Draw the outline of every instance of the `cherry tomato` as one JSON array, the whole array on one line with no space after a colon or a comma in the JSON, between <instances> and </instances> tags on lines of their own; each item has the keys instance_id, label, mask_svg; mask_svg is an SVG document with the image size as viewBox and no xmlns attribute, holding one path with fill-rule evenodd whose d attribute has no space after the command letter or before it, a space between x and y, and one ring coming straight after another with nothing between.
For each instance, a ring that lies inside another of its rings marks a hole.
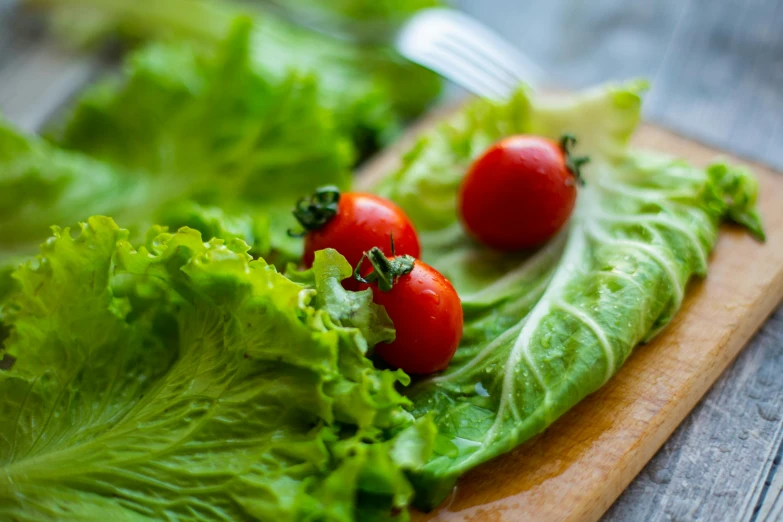
<instances>
[{"instance_id":1,"label":"cherry tomato","mask_svg":"<svg viewBox=\"0 0 783 522\"><path fill-rule=\"evenodd\" d=\"M451 360L460 342L463 331L463 312L460 299L450 282L441 274L430 266L409 256L386 257L384 252L376 248L367 253L372 266L361 270L362 275L360 289L372 288L374 303L384 306L396 329L396 337L393 342L380 344L375 347L376 354L390 365L411 374L427 374L444 370Z\"/></svg>"},{"instance_id":2,"label":"cherry tomato","mask_svg":"<svg viewBox=\"0 0 783 522\"><path fill-rule=\"evenodd\" d=\"M307 269L313 265L315 251L327 248L333 248L342 254L351 266L356 266L366 251L379 246L388 255L392 255L390 244L392 239L397 253L420 257L420 244L416 230L404 211L390 201L374 195L361 193L341 193L334 187L322 187L311 198L301 199L293 213L306 230L303 261Z\"/></svg>"},{"instance_id":3,"label":"cherry tomato","mask_svg":"<svg viewBox=\"0 0 783 522\"><path fill-rule=\"evenodd\" d=\"M569 153L576 140L570 135L564 136L560 144L538 136L518 135L506 138L493 145L474 162L462 182L459 193L459 209L461 220L468 233L478 241L498 250L515 250L537 246L554 236L568 220L575 205L580 166L587 162L587 158L574 158Z\"/></svg>"}]
</instances>

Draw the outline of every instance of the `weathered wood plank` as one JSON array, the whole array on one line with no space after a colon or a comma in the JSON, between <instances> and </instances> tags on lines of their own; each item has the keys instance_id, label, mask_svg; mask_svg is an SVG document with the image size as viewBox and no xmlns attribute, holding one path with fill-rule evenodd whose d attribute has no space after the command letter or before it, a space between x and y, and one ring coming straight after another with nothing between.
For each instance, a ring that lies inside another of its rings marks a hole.
<instances>
[{"instance_id":1,"label":"weathered wood plank","mask_svg":"<svg viewBox=\"0 0 783 522\"><path fill-rule=\"evenodd\" d=\"M494 28L547 71L556 84L572 88L586 87L609 80L621 81L634 77L653 77L659 69L672 36L684 12L687 3L680 0L630 1L626 0L553 0L537 2L521 2L517 0L453 0L453 4Z\"/></svg>"},{"instance_id":2,"label":"weathered wood plank","mask_svg":"<svg viewBox=\"0 0 783 522\"><path fill-rule=\"evenodd\" d=\"M756 336L729 371L724 375L604 517L605 521L737 520L751 521L765 490L765 482L779 452L783 430L781 415L783 408L783 381L780 377L783 364L783 309L779 309ZM767 498L777 497L767 490Z\"/></svg>"},{"instance_id":3,"label":"weathered wood plank","mask_svg":"<svg viewBox=\"0 0 783 522\"><path fill-rule=\"evenodd\" d=\"M774 475L771 481L768 478L764 485L770 484L756 507L752 512L746 513L749 515L742 521L774 522L783 519L783 473L778 473L783 453L783 447L780 442L773 462L774 470Z\"/></svg>"},{"instance_id":4,"label":"weathered wood plank","mask_svg":"<svg viewBox=\"0 0 783 522\"><path fill-rule=\"evenodd\" d=\"M690 0L678 28L674 34L648 97L648 115L666 127L739 155L763 162L779 169L783 169L783 46L783 2L772 0Z\"/></svg>"}]
</instances>

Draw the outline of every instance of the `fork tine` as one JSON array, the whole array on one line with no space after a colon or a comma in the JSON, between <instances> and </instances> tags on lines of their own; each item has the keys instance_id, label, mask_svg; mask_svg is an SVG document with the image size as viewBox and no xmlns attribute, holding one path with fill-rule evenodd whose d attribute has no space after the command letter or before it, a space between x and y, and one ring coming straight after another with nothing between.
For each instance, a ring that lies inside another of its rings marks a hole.
<instances>
[{"instance_id":1,"label":"fork tine","mask_svg":"<svg viewBox=\"0 0 783 522\"><path fill-rule=\"evenodd\" d=\"M487 97L505 99L522 84L536 85L544 76L540 68L521 54L513 47L484 26L462 13L447 8L436 8L423 11L413 17L398 34L397 43L398 50L406 57L438 72L476 94Z\"/></svg>"},{"instance_id":2,"label":"fork tine","mask_svg":"<svg viewBox=\"0 0 783 522\"><path fill-rule=\"evenodd\" d=\"M504 84L480 72L475 66L461 58L458 54L441 49L437 48L426 51L419 50L412 55L405 55L410 59L440 74L474 94L490 99L496 99L501 100L507 98L509 90Z\"/></svg>"},{"instance_id":3,"label":"fork tine","mask_svg":"<svg viewBox=\"0 0 783 522\"><path fill-rule=\"evenodd\" d=\"M515 77L518 83L525 83L532 86L541 83L545 76L543 70L514 46L491 30L468 16L455 10L441 9L440 17L448 17L454 30L453 36L466 46L476 50Z\"/></svg>"},{"instance_id":4,"label":"fork tine","mask_svg":"<svg viewBox=\"0 0 783 522\"><path fill-rule=\"evenodd\" d=\"M458 39L445 39L440 43L441 47L445 48L447 53L453 56L459 56L460 60L464 62L473 69L475 74L486 76L498 86L498 90L502 92L503 98L507 97L523 83L516 76L506 69L496 63L486 55L462 41Z\"/></svg>"}]
</instances>

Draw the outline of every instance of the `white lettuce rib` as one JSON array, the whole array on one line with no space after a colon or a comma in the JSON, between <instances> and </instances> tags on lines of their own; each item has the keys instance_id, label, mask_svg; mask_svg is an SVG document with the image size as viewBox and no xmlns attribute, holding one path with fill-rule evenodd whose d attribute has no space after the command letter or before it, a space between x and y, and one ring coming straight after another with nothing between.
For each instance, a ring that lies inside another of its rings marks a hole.
<instances>
[{"instance_id":1,"label":"white lettuce rib","mask_svg":"<svg viewBox=\"0 0 783 522\"><path fill-rule=\"evenodd\" d=\"M684 297L684 289L677 275L677 269L674 262L663 254L660 250L654 246L634 240L617 239L612 237L599 227L593 225L588 228L589 235L603 244L618 247L625 247L643 252L659 264L666 274L669 279L673 290L676 305L678 308Z\"/></svg>"},{"instance_id":2,"label":"white lettuce rib","mask_svg":"<svg viewBox=\"0 0 783 522\"><path fill-rule=\"evenodd\" d=\"M520 364L524 361L537 385L543 390L543 397L536 409L539 413L548 412L556 399L547 384L541 363L533 353L533 344L545 317L555 309L574 317L595 335L606 358L606 369L603 376L604 382L610 379L622 362L616 355L606 331L589 313L567 302L563 297L563 289L590 265L591 247L593 241L603 246L614 247L642 253L661 267L670 283L673 301L678 307L684 296L684 284L680 281L678 265L661 246L666 242L661 232L669 230L682 236L695 250L699 264L705 266L708 259L708 251L696 232L672 216L663 213L643 215L613 213L602 205L602 196L607 192L612 193L610 198L621 196L659 204L662 208L691 210L676 200L677 196L693 197L693 192L683 193L658 189L633 187L613 180L606 183L597 182L582 189L567 233L565 248L541 298L523 320L510 330L516 334L503 374L497 413L479 448L460 464L460 468L466 469L485 455L499 439L505 422L523 423L523 419L517 403L517 387L525 385L525 381L519 378ZM463 378L499 349L508 344L510 336L504 333L492 342L461 368L452 374L434 379L434 382L445 383ZM522 280L557 247L550 245L527 262L494 283L491 287L495 290ZM650 235L652 243L613 236L609 228L612 224L623 225L641 225ZM607 270L607 275L621 280L639 289L641 284L629 274ZM706 225L704 212L691 216L702 227ZM639 314L642 318L647 311L640 306ZM483 295L481 291L469 297L475 299ZM546 424L553 420L546 418Z\"/></svg>"},{"instance_id":3,"label":"white lettuce rib","mask_svg":"<svg viewBox=\"0 0 783 522\"><path fill-rule=\"evenodd\" d=\"M539 385L544 391L543 403L538 408L546 412L552 402L551 391L547 386L541 373L530 352L531 341L541 321L551 310L553 304L569 281L582 269L583 261L590 251L583 223L586 212L595 202L588 187L583 191L569 228L565 250L562 257L545 293L527 317L523 326L511 350L503 379L503 384L496 418L482 442L481 448L466 459L461 466L467 467L483 453L494 442L505 415L509 410L515 421L521 422L521 418L515 402L516 374L523 357Z\"/></svg>"},{"instance_id":4,"label":"white lettuce rib","mask_svg":"<svg viewBox=\"0 0 783 522\"><path fill-rule=\"evenodd\" d=\"M649 230L649 224L665 226L684 235L694 247L699 256L700 266L706 267L708 259L708 253L703 245L697 238L689 228L685 227L682 223L670 218L663 214L646 214L635 216L620 214L601 213L597 215L598 219L604 222L625 225L640 225Z\"/></svg>"},{"instance_id":5,"label":"white lettuce rib","mask_svg":"<svg viewBox=\"0 0 783 522\"><path fill-rule=\"evenodd\" d=\"M639 188L624 184L612 179L605 180L601 179L595 183L602 191L634 199L645 202L659 202L664 201L668 203L679 198L693 198L694 194L692 190L666 190L654 188Z\"/></svg>"},{"instance_id":6,"label":"white lettuce rib","mask_svg":"<svg viewBox=\"0 0 783 522\"><path fill-rule=\"evenodd\" d=\"M575 307L558 299L553 306L569 314L580 321L592 331L597 337L606 357L607 363L604 379L604 383L608 381L614 373L616 369L616 364L613 350L605 332L595 320L579 308Z\"/></svg>"},{"instance_id":7,"label":"white lettuce rib","mask_svg":"<svg viewBox=\"0 0 783 522\"><path fill-rule=\"evenodd\" d=\"M432 378L431 381L434 383L440 384L455 380L463 375L480 363L490 355L507 340L515 335L525 322L527 318L523 318L518 324L505 331L486 346L475 356L471 360L458 370L454 372Z\"/></svg>"}]
</instances>

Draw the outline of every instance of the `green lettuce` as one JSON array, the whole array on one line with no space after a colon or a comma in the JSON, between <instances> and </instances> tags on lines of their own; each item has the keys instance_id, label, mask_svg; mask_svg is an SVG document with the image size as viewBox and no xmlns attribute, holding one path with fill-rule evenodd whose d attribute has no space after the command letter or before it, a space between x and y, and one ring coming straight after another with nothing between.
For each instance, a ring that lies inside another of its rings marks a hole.
<instances>
[{"instance_id":1,"label":"green lettuce","mask_svg":"<svg viewBox=\"0 0 783 522\"><path fill-rule=\"evenodd\" d=\"M763 239L763 230L755 209L757 182L746 169L719 163L704 169L661 155L629 150L627 144L639 120L643 83L636 82L621 86L608 86L552 101L522 91L507 103L478 102L421 139L405 159L403 167L377 189L404 207L421 231L424 259L444 273L461 295L465 316L464 338L447 372L418 382L406 392L417 416L435 416L438 432L436 450L427 464L416 471L417 502L427 509L442 500L461 473L507 451L541 431L588 394L598 389L615 373L638 343L647 341L668 324L681 305L690 277L706 275L709 254L717 239L719 223L726 220L738 222ZM455 195L468 164L493 141L510 134L529 133L556 138L567 132L579 137L577 153L592 158L584 173L586 185L579 190L577 206L567 229L539 251L503 255L477 246L462 231L457 218Z\"/></svg>"},{"instance_id":2,"label":"green lettuce","mask_svg":"<svg viewBox=\"0 0 783 522\"><path fill-rule=\"evenodd\" d=\"M111 167L88 157L63 151L52 146L39 138L23 135L0 119L0 219L0 265L9 266L34 253L41 242L49 233L49 227L54 224L71 224L87 217L82 211L91 208L98 212L112 212L144 205L153 206L149 192L130 174L121 176Z\"/></svg>"},{"instance_id":3,"label":"green lettuce","mask_svg":"<svg viewBox=\"0 0 783 522\"><path fill-rule=\"evenodd\" d=\"M389 23L399 22L423 9L442 6L442 2L438 0L336 0L328 3L315 0L286 0L284 4L286 8L312 15L314 13L328 20L336 21L373 22L383 21Z\"/></svg>"},{"instance_id":4,"label":"green lettuce","mask_svg":"<svg viewBox=\"0 0 783 522\"><path fill-rule=\"evenodd\" d=\"M251 260L248 246L239 240L204 242L198 232L188 228L172 234L159 227L151 229L145 245L135 249L111 219L93 216L76 235L56 228L54 237L41 247L41 255L14 271L18 289L4 302L3 313L8 331L0 379L0 519L9 520L242 520L354 520L358 511L380 519L406 507L412 491L403 471L420 466L431 452L434 429L428 418L413 423L406 399L395 390L395 384L408 378L399 372L377 371L364 355L373 341L394 338L391 324L383 309L373 304L370 292L347 295L338 282L351 272L347 262L334 252L320 252L312 271L313 286L292 282L261 260ZM343 309L349 304L363 310L357 315Z\"/></svg>"},{"instance_id":5,"label":"green lettuce","mask_svg":"<svg viewBox=\"0 0 783 522\"><path fill-rule=\"evenodd\" d=\"M108 33L118 33L136 41L168 41L211 49L223 39L238 18L250 17L254 20L251 42L254 70L269 82L278 82L292 73L313 75L318 85L319 105L330 110L341 130L351 137L357 148L363 155L374 150L395 136L402 121L419 114L440 92L440 79L434 73L403 59L387 45L360 45L295 26L256 6L212 0L31 0L32 4L50 7L59 31L74 40L94 40ZM426 3L418 0L399 7L373 8L373 12L391 19L402 17Z\"/></svg>"},{"instance_id":6,"label":"green lettuce","mask_svg":"<svg viewBox=\"0 0 783 522\"><path fill-rule=\"evenodd\" d=\"M209 237L237 237L252 245L254 255L269 255L272 250L281 261L299 256L301 241L287 236L287 230L297 225L289 210L299 197L326 183L346 188L350 185L351 144L336 131L330 112L318 105L318 92L313 80L295 75L271 84L251 67L250 23L239 23L217 52L199 52L186 45L151 45L130 57L122 77L93 86L74 108L68 123L53 136L56 144L19 134L8 125L0 122L0 201L0 246L5 260L33 253L52 225L68 226L99 212L124 222L136 235L153 224L197 227Z\"/></svg>"}]
</instances>

